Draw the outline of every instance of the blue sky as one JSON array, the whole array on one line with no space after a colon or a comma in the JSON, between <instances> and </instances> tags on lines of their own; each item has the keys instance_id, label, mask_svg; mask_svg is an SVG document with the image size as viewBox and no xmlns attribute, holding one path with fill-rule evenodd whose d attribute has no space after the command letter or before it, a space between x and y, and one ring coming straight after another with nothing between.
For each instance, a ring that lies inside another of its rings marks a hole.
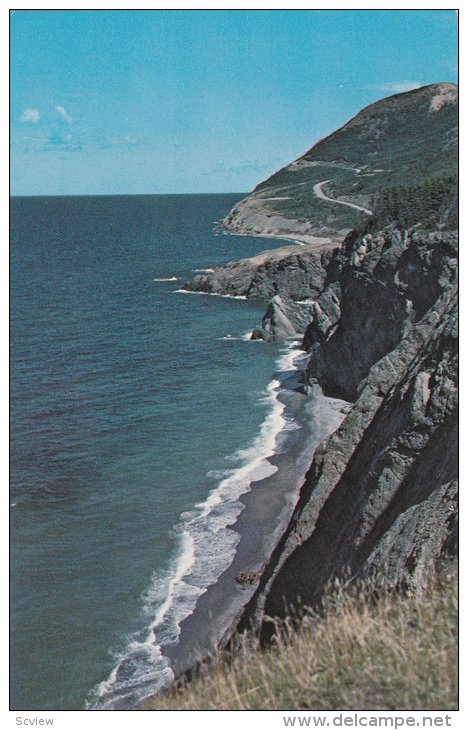
<instances>
[{"instance_id":1,"label":"blue sky","mask_svg":"<svg viewBox=\"0 0 468 730\"><path fill-rule=\"evenodd\" d=\"M319 139L340 126L364 106L384 96L428 83L457 80L457 21L454 11L368 11L312 11L16 11L11 17L11 191L13 195L172 193L248 191L283 165L301 155Z\"/></svg>"}]
</instances>

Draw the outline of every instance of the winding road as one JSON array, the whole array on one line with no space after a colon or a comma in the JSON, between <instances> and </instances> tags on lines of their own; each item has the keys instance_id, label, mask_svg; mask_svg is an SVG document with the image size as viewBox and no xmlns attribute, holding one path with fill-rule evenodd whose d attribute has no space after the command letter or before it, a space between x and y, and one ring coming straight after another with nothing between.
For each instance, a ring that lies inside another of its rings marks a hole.
<instances>
[{"instance_id":1,"label":"winding road","mask_svg":"<svg viewBox=\"0 0 468 730\"><path fill-rule=\"evenodd\" d=\"M353 208L361 211L369 215L373 215L372 211L364 207L351 203L327 197L323 191L322 187L328 183L332 180L327 180L316 183L313 188L315 194L318 198L334 203L339 204Z\"/></svg>"}]
</instances>

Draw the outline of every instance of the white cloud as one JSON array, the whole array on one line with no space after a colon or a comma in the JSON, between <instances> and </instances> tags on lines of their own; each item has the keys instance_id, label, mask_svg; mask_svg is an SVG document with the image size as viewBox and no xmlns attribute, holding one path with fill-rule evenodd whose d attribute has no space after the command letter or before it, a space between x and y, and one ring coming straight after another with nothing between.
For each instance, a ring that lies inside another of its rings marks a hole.
<instances>
[{"instance_id":1,"label":"white cloud","mask_svg":"<svg viewBox=\"0 0 468 730\"><path fill-rule=\"evenodd\" d=\"M55 110L60 116L67 124L71 124L73 120L69 113L67 112L63 106L59 105L55 107Z\"/></svg>"},{"instance_id":2,"label":"white cloud","mask_svg":"<svg viewBox=\"0 0 468 730\"><path fill-rule=\"evenodd\" d=\"M25 122L29 122L34 123L38 122L40 118L40 114L38 110L31 108L26 108L21 114L18 121Z\"/></svg>"},{"instance_id":3,"label":"white cloud","mask_svg":"<svg viewBox=\"0 0 468 730\"><path fill-rule=\"evenodd\" d=\"M385 92L397 93L401 93L405 92L422 87L424 85L420 82L416 81L397 81L388 83L373 85L371 88Z\"/></svg>"}]
</instances>

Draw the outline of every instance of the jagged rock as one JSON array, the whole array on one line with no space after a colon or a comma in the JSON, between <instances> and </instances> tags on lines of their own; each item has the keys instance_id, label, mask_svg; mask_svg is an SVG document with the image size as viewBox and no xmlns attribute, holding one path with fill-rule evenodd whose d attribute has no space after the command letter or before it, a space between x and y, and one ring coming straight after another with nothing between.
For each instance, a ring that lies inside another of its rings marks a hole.
<instances>
[{"instance_id":1,"label":"jagged rock","mask_svg":"<svg viewBox=\"0 0 468 730\"><path fill-rule=\"evenodd\" d=\"M303 342L305 349L309 350L317 343L322 343L331 337L339 322L340 316L341 287L339 281L335 281L330 284L320 295L312 306L312 315L310 323L306 326Z\"/></svg>"},{"instance_id":2,"label":"jagged rock","mask_svg":"<svg viewBox=\"0 0 468 730\"><path fill-rule=\"evenodd\" d=\"M296 300L315 298L322 290L326 275L326 269L331 259L334 246L324 245L289 246L265 252L251 258L229 263L206 274L198 275L185 285L186 290L248 297L269 300L277 294Z\"/></svg>"},{"instance_id":3,"label":"jagged rock","mask_svg":"<svg viewBox=\"0 0 468 730\"><path fill-rule=\"evenodd\" d=\"M320 382L326 394L351 400L355 399L360 381L367 373L372 364L393 348L435 301L442 291L455 280L457 269L458 236L452 232L436 232L388 230L375 235L349 237L328 266L335 271L332 277L328 276L328 284L318 298L313 309L313 318L304 335L304 346L312 352L307 371L308 380Z\"/></svg>"},{"instance_id":4,"label":"jagged rock","mask_svg":"<svg viewBox=\"0 0 468 730\"><path fill-rule=\"evenodd\" d=\"M264 338L261 328L254 328L251 334L250 339L253 340L263 340Z\"/></svg>"},{"instance_id":5,"label":"jagged rock","mask_svg":"<svg viewBox=\"0 0 468 730\"><path fill-rule=\"evenodd\" d=\"M374 365L361 386L359 397L340 427L317 451L289 526L264 572L258 589L245 610L240 628L259 628L265 616L283 616L292 605L317 603L328 582L348 574L352 579L374 577L390 586L402 584L421 586L428 567L455 538L457 503L457 286L450 284L429 310L392 351Z\"/></svg>"},{"instance_id":6,"label":"jagged rock","mask_svg":"<svg viewBox=\"0 0 468 730\"><path fill-rule=\"evenodd\" d=\"M311 318L313 306L310 302L295 302L289 298L277 295L270 300L267 311L263 318L261 329L255 329L252 334L252 339L263 339L270 342L291 339L303 334Z\"/></svg>"}]
</instances>

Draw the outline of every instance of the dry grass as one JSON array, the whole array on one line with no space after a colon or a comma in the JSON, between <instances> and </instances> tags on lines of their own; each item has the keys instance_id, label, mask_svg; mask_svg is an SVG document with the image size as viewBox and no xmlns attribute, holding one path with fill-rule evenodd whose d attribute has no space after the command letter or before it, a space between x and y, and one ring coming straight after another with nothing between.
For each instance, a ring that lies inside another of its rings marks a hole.
<instances>
[{"instance_id":1,"label":"dry grass","mask_svg":"<svg viewBox=\"0 0 468 730\"><path fill-rule=\"evenodd\" d=\"M298 631L293 630L291 621L283 623L272 648L261 652L257 646L245 647L229 664L220 657L206 675L149 701L146 708L156 710L289 710L299 709L322 710L388 710L457 710L457 683L458 573L455 565L451 564L432 580L424 593L391 594L381 595L378 600L372 599L368 590L355 591L351 595L340 591L330 594L324 603L326 611L321 615L307 612Z\"/></svg>"}]
</instances>

